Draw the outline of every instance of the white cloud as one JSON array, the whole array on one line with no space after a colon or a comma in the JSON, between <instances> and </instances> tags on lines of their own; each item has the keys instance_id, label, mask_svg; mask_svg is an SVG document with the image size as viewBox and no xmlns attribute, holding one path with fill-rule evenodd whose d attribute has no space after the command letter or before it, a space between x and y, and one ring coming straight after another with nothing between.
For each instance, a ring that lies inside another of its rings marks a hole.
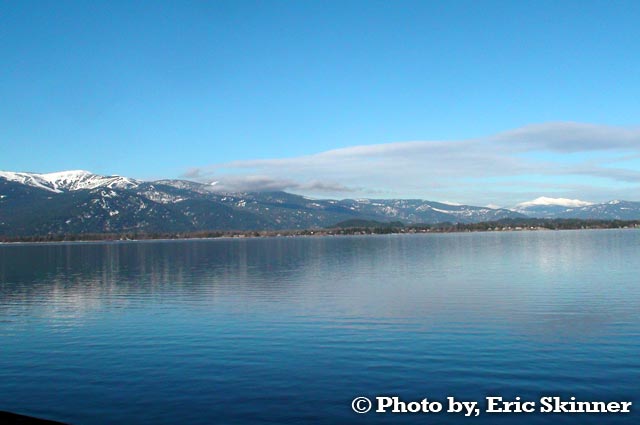
<instances>
[{"instance_id":1,"label":"white cloud","mask_svg":"<svg viewBox=\"0 0 640 425\"><path fill-rule=\"evenodd\" d=\"M419 197L426 199L453 199L457 202L478 204L497 203L503 205L513 204L550 193L558 197L574 196L584 199L596 199L609 189L612 193L628 187L630 200L640 198L637 184L640 180L640 170L634 165L640 153L640 129L563 122L532 125L486 137L456 141L418 141L356 146L326 151L301 157L234 161L193 168L185 172L185 177L206 181L218 181L217 190L284 190L319 196ZM575 154L588 154L589 159L576 160Z\"/></svg>"},{"instance_id":2,"label":"white cloud","mask_svg":"<svg viewBox=\"0 0 640 425\"><path fill-rule=\"evenodd\" d=\"M546 150L565 153L608 150L640 150L640 128L628 128L569 122L557 122L531 125L501 133L493 137L492 140L503 146L519 150Z\"/></svg>"},{"instance_id":3,"label":"white cloud","mask_svg":"<svg viewBox=\"0 0 640 425\"><path fill-rule=\"evenodd\" d=\"M289 179L274 178L267 175L241 175L239 176L226 176L219 180L215 180L212 184L211 190L217 192L240 192L263 191L299 191L322 192L329 192L333 193L340 192L354 192L356 189L345 186L335 183L312 180L302 183Z\"/></svg>"}]
</instances>

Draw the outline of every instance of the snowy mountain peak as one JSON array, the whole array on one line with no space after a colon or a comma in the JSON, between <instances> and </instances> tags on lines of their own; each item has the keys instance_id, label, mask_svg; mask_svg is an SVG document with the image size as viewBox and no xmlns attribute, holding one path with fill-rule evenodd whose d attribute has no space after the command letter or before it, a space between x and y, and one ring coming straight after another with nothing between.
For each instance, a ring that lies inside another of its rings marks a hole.
<instances>
[{"instance_id":1,"label":"snowy mountain peak","mask_svg":"<svg viewBox=\"0 0 640 425\"><path fill-rule=\"evenodd\" d=\"M0 171L0 177L23 184L57 193L85 189L93 189L101 187L109 188L130 189L138 186L139 182L133 179L116 175L112 176L103 176L95 174L85 170L70 170L66 171L40 174L34 173Z\"/></svg>"},{"instance_id":2,"label":"snowy mountain peak","mask_svg":"<svg viewBox=\"0 0 640 425\"><path fill-rule=\"evenodd\" d=\"M40 174L41 177L47 180L51 181L63 179L79 179L84 177L88 175L94 175L90 172L85 170L69 170L65 171L55 172L50 173Z\"/></svg>"},{"instance_id":3,"label":"snowy mountain peak","mask_svg":"<svg viewBox=\"0 0 640 425\"><path fill-rule=\"evenodd\" d=\"M539 197L533 200L517 204L516 207L517 209L521 209L534 206L554 206L571 207L571 208L588 206L594 203L575 199L561 198Z\"/></svg>"},{"instance_id":4,"label":"snowy mountain peak","mask_svg":"<svg viewBox=\"0 0 640 425\"><path fill-rule=\"evenodd\" d=\"M0 171L0 178L26 185L58 193L62 192L51 186L51 185L47 180L42 178L40 174L20 172Z\"/></svg>"}]
</instances>

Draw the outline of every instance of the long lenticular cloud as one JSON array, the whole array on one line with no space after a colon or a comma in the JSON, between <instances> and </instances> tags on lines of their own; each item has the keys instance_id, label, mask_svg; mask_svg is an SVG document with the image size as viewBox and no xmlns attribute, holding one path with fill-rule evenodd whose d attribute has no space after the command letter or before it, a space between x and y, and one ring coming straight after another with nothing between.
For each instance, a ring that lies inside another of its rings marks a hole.
<instances>
[{"instance_id":1,"label":"long lenticular cloud","mask_svg":"<svg viewBox=\"0 0 640 425\"><path fill-rule=\"evenodd\" d=\"M610 193L629 193L628 198L638 198L640 179L640 128L626 128L567 122L532 125L486 137L455 141L418 141L356 146L326 151L300 157L234 161L192 168L183 176L207 182L216 181L215 190L232 191L288 190L318 196L348 196L417 197L437 199L453 199L464 202L514 202L532 194L558 194L587 197L605 193L608 186Z\"/></svg>"}]
</instances>

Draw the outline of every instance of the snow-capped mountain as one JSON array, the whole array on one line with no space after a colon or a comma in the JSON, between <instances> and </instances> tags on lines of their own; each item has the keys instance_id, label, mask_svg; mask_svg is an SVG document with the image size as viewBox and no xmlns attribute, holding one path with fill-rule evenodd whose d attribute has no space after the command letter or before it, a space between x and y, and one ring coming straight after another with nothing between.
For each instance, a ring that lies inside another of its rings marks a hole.
<instances>
[{"instance_id":1,"label":"snow-capped mountain","mask_svg":"<svg viewBox=\"0 0 640 425\"><path fill-rule=\"evenodd\" d=\"M139 182L129 178L118 176L102 176L83 170L70 170L68 171L41 174L33 173L0 171L0 177L4 178L8 180L57 193L87 189L94 189L99 187L125 189L130 189L138 186Z\"/></svg>"},{"instance_id":2,"label":"snow-capped mountain","mask_svg":"<svg viewBox=\"0 0 640 425\"><path fill-rule=\"evenodd\" d=\"M533 200L517 204L517 205L511 209L531 217L546 218L555 218L574 208L585 207L593 204L593 203L576 199L541 197L540 197Z\"/></svg>"},{"instance_id":3,"label":"snow-capped mountain","mask_svg":"<svg viewBox=\"0 0 640 425\"><path fill-rule=\"evenodd\" d=\"M613 219L628 220L640 219L640 203L634 202L616 200L603 203L596 203L574 199L541 197L534 200L517 204L512 210L516 211L530 217L543 218L569 218L609 220Z\"/></svg>"},{"instance_id":4,"label":"snow-capped mountain","mask_svg":"<svg viewBox=\"0 0 640 425\"><path fill-rule=\"evenodd\" d=\"M497 209L457 204L411 199L406 200L400 199L361 199L359 200L347 200L337 201L337 205L343 205L356 212L367 215L384 217L390 220L397 220L409 223L434 223L439 222L468 223L482 221L491 221L506 218L515 218L519 215L505 209Z\"/></svg>"},{"instance_id":5,"label":"snow-capped mountain","mask_svg":"<svg viewBox=\"0 0 640 425\"><path fill-rule=\"evenodd\" d=\"M515 207L524 208L535 206L551 206L574 207L581 207L591 205L594 203L575 199L559 198L539 197L531 201L520 203Z\"/></svg>"},{"instance_id":6,"label":"snow-capped mountain","mask_svg":"<svg viewBox=\"0 0 640 425\"><path fill-rule=\"evenodd\" d=\"M558 218L602 219L631 220L640 219L640 202L634 202L619 200L615 200L607 202L580 207L564 211Z\"/></svg>"}]
</instances>

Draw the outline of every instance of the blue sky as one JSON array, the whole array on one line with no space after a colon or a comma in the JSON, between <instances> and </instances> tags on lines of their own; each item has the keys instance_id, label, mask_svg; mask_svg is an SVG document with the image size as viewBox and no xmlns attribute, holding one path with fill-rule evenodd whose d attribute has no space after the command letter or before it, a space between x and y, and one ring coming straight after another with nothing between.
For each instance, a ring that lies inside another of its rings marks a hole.
<instances>
[{"instance_id":1,"label":"blue sky","mask_svg":"<svg viewBox=\"0 0 640 425\"><path fill-rule=\"evenodd\" d=\"M640 3L633 1L444 1L255 1L166 2L2 1L0 7L0 170L46 172L75 168L145 179L182 177L216 182L230 190L283 189L315 196L350 197L415 197L481 204L506 204L545 195L600 200L619 198L640 200L640 122Z\"/></svg>"}]
</instances>

